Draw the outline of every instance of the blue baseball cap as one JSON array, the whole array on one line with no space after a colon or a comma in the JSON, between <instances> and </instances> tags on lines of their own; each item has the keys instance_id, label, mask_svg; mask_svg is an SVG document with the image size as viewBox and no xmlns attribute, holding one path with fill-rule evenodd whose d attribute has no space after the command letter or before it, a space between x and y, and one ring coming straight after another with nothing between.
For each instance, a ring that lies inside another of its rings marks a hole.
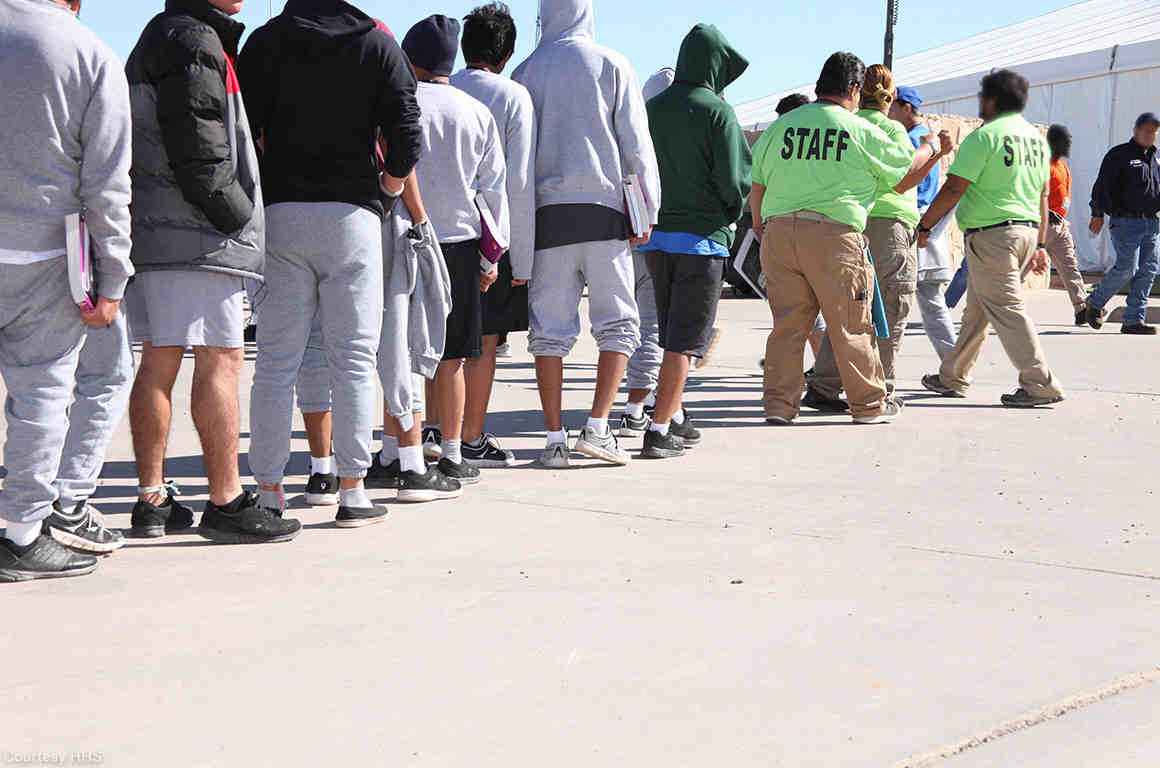
<instances>
[{"instance_id":1,"label":"blue baseball cap","mask_svg":"<svg viewBox=\"0 0 1160 768\"><path fill-rule=\"evenodd\" d=\"M911 106L917 110L923 106L923 100L916 88L909 86L898 86L896 90L896 100L912 105Z\"/></svg>"}]
</instances>

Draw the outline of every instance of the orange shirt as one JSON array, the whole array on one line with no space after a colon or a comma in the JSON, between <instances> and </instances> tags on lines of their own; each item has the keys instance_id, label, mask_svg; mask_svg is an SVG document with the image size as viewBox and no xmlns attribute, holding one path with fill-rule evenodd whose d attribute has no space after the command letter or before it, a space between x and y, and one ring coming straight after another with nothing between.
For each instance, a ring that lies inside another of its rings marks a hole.
<instances>
[{"instance_id":1,"label":"orange shirt","mask_svg":"<svg viewBox=\"0 0 1160 768\"><path fill-rule=\"evenodd\" d=\"M1071 200L1072 177L1069 165L1065 159L1059 158L1051 162L1050 167L1049 198L1049 209L1062 218L1066 218Z\"/></svg>"}]
</instances>

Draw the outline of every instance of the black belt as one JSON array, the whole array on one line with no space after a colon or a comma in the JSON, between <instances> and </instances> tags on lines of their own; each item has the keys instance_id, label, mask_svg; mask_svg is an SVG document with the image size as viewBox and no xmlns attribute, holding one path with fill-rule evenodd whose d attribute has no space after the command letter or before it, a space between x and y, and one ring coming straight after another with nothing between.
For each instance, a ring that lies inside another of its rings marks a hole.
<instances>
[{"instance_id":1,"label":"black belt","mask_svg":"<svg viewBox=\"0 0 1160 768\"><path fill-rule=\"evenodd\" d=\"M1154 213L1144 213L1123 212L1117 213L1109 214L1110 218L1133 219L1151 219L1158 218L1160 214Z\"/></svg>"},{"instance_id":2,"label":"black belt","mask_svg":"<svg viewBox=\"0 0 1160 768\"><path fill-rule=\"evenodd\" d=\"M965 231L964 236L969 236L978 233L991 230L1016 226L1020 227L1039 228L1039 222L1023 220L1010 220L983 227L968 229Z\"/></svg>"}]
</instances>

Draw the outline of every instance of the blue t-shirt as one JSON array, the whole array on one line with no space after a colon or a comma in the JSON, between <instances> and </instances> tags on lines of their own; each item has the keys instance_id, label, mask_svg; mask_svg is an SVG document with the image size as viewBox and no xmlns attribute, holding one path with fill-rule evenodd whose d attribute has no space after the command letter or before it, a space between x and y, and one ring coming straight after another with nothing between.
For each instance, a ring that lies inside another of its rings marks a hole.
<instances>
[{"instance_id":1,"label":"blue t-shirt","mask_svg":"<svg viewBox=\"0 0 1160 768\"><path fill-rule=\"evenodd\" d=\"M667 232L654 230L648 243L637 249L642 252L649 252L660 251L668 253L712 256L717 257L726 257L730 255L729 249L723 245L704 236L689 233L675 232Z\"/></svg>"},{"instance_id":2,"label":"blue t-shirt","mask_svg":"<svg viewBox=\"0 0 1160 768\"><path fill-rule=\"evenodd\" d=\"M917 202L919 210L925 210L933 201L937 195L941 185L940 167L936 166L917 187ZM920 146L922 137L930 134L930 129L920 123L908 131L908 135L913 145L916 149Z\"/></svg>"}]
</instances>

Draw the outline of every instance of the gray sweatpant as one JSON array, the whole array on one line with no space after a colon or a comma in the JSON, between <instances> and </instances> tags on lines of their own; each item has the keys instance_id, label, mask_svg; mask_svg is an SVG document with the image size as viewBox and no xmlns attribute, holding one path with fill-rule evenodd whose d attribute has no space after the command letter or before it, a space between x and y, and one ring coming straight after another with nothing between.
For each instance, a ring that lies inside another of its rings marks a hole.
<instances>
[{"instance_id":1,"label":"gray sweatpant","mask_svg":"<svg viewBox=\"0 0 1160 768\"><path fill-rule=\"evenodd\" d=\"M0 496L0 518L10 522L33 523L49 516L58 493L54 487L69 426L68 407L72 398L78 359L85 333L79 311L71 299L66 262L63 257L28 265L0 264L0 375L6 385L4 458L7 474Z\"/></svg>"},{"instance_id":2,"label":"gray sweatpant","mask_svg":"<svg viewBox=\"0 0 1160 768\"><path fill-rule=\"evenodd\" d=\"M75 379L74 400L69 412L69 426L56 483L61 504L67 512L78 502L88 499L94 494L112 436L123 418L133 383L134 363L124 312L120 311L111 325L105 328L86 327L84 344L80 354Z\"/></svg>"},{"instance_id":3,"label":"gray sweatpant","mask_svg":"<svg viewBox=\"0 0 1160 768\"><path fill-rule=\"evenodd\" d=\"M928 280L920 279L917 283L917 304L920 311L925 332L941 361L946 359L955 347L957 337L950 311L946 306L945 293L950 280Z\"/></svg>"},{"instance_id":4,"label":"gray sweatpant","mask_svg":"<svg viewBox=\"0 0 1160 768\"><path fill-rule=\"evenodd\" d=\"M257 354L251 399L251 440L249 462L252 474L260 484L281 483L290 454L294 390L306 350L315 313L320 313L323 340L333 388L334 444L337 474L345 478L363 478L371 462L371 438L377 408L376 363L383 309L381 220L374 213L351 204L329 203L279 203L266 208L267 231L266 295L261 305L257 334Z\"/></svg>"},{"instance_id":5,"label":"gray sweatpant","mask_svg":"<svg viewBox=\"0 0 1160 768\"><path fill-rule=\"evenodd\" d=\"M654 390L657 384L663 356L663 351L659 343L659 331L655 289L645 254L633 251L633 265L635 277L635 296L639 313L641 342L639 347L629 360L627 368L627 387L631 389Z\"/></svg>"},{"instance_id":6,"label":"gray sweatpant","mask_svg":"<svg viewBox=\"0 0 1160 768\"><path fill-rule=\"evenodd\" d=\"M331 382L330 371L323 339L320 313L316 313L311 328L295 387L296 398L299 410L303 413L328 413L332 407Z\"/></svg>"}]
</instances>

